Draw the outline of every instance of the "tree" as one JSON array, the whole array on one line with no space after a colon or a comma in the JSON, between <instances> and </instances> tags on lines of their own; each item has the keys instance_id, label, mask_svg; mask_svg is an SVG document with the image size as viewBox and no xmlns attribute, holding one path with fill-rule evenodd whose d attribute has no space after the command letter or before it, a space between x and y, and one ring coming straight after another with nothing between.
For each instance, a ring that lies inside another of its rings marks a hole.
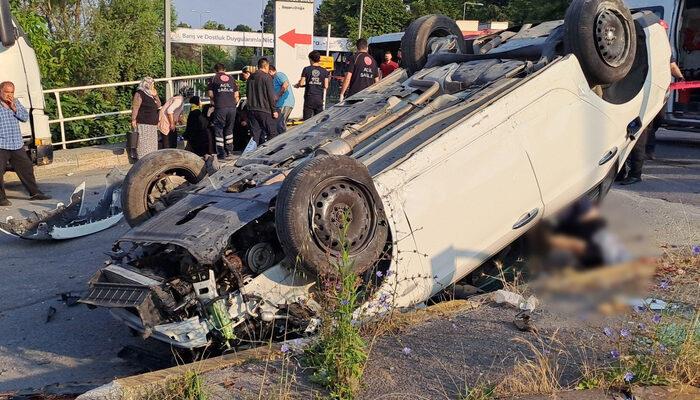
<instances>
[{"instance_id":1,"label":"tree","mask_svg":"<svg viewBox=\"0 0 700 400\"><path fill-rule=\"evenodd\" d=\"M250 26L243 24L239 24L233 29L234 31L245 32L253 32L253 30Z\"/></svg>"},{"instance_id":2,"label":"tree","mask_svg":"<svg viewBox=\"0 0 700 400\"><path fill-rule=\"evenodd\" d=\"M275 0L268 0L268 1L263 11L263 15L261 17L263 23L264 33L274 33L275 23Z\"/></svg>"},{"instance_id":3,"label":"tree","mask_svg":"<svg viewBox=\"0 0 700 400\"><path fill-rule=\"evenodd\" d=\"M411 15L404 4L402 0L364 0L363 29L362 36L367 37L387 33L402 31L411 20ZM323 0L315 16L315 30L317 35L326 35L328 23L332 26L332 35L344 37L357 38L359 27L359 18L360 0Z\"/></svg>"},{"instance_id":4,"label":"tree","mask_svg":"<svg viewBox=\"0 0 700 400\"><path fill-rule=\"evenodd\" d=\"M213 30L230 30L224 25L212 20L208 20L203 26L202 29Z\"/></svg>"}]
</instances>

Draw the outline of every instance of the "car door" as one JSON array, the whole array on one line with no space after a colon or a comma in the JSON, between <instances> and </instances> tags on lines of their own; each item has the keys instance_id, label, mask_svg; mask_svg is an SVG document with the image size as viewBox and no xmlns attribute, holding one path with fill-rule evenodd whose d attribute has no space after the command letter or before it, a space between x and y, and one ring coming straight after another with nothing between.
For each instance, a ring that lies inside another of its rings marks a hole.
<instances>
[{"instance_id":1,"label":"car door","mask_svg":"<svg viewBox=\"0 0 700 400\"><path fill-rule=\"evenodd\" d=\"M588 98L581 94L590 92L584 77L580 76L580 85L576 86L576 73L556 84L543 88L538 81L530 82L531 87L523 87L527 91L541 94L529 102L513 115L512 122L533 166L545 206L544 216L552 215L598 185L610 171L626 137L625 124L614 120L596 107L594 94ZM569 69L563 63L547 73L554 76Z\"/></svg>"},{"instance_id":2,"label":"car door","mask_svg":"<svg viewBox=\"0 0 700 400\"><path fill-rule=\"evenodd\" d=\"M543 207L535 177L526 153L516 138L511 125L507 123L507 111L499 107L491 107L480 114L478 123L468 120L418 150L406 160L375 178L379 191L385 193L394 225L400 281L409 287L399 289L400 293L409 293L419 299L429 292L435 293L463 277L521 235L539 219ZM422 276L423 279L401 280L402 276Z\"/></svg>"}]
</instances>

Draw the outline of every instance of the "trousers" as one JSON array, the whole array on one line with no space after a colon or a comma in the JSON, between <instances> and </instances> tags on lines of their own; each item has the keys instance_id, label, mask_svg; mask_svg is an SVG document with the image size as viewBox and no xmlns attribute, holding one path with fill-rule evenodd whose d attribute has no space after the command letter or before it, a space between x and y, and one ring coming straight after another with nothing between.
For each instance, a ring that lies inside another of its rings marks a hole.
<instances>
[{"instance_id":1,"label":"trousers","mask_svg":"<svg viewBox=\"0 0 700 400\"><path fill-rule=\"evenodd\" d=\"M0 149L0 200L6 200L6 194L4 188L4 175L6 171L8 161L13 167L21 182L31 196L33 196L41 193L37 184L33 169L33 163L23 148L18 150L10 150Z\"/></svg>"},{"instance_id":2,"label":"trousers","mask_svg":"<svg viewBox=\"0 0 700 400\"><path fill-rule=\"evenodd\" d=\"M215 140L217 156L222 159L228 155L232 155L234 150L234 143L233 130L235 122L236 112L236 108L230 107L232 108L216 108L212 116L212 123Z\"/></svg>"}]
</instances>

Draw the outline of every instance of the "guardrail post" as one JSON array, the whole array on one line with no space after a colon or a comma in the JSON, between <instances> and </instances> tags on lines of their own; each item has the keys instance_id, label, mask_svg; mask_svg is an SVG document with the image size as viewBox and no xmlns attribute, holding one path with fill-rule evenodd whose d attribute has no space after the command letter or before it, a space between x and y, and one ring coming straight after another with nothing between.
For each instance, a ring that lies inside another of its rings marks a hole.
<instances>
[{"instance_id":1,"label":"guardrail post","mask_svg":"<svg viewBox=\"0 0 700 400\"><path fill-rule=\"evenodd\" d=\"M60 93L57 91L54 93L56 101L59 121L61 134L61 139L62 149L67 149L66 142L65 125L60 98Z\"/></svg>"}]
</instances>

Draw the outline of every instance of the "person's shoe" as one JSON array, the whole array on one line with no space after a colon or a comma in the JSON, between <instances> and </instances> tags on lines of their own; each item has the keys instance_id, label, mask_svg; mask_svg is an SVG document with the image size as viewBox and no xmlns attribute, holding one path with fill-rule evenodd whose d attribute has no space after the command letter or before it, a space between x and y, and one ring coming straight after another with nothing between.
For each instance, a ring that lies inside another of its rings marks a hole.
<instances>
[{"instance_id":1,"label":"person's shoe","mask_svg":"<svg viewBox=\"0 0 700 400\"><path fill-rule=\"evenodd\" d=\"M52 197L43 193L37 193L39 194L32 195L30 198L31 201L35 201L48 200L52 198Z\"/></svg>"},{"instance_id":2,"label":"person's shoe","mask_svg":"<svg viewBox=\"0 0 700 400\"><path fill-rule=\"evenodd\" d=\"M642 181L642 179L637 177L627 177L627 178L620 183L620 184L625 186L634 184L638 183Z\"/></svg>"},{"instance_id":3,"label":"person's shoe","mask_svg":"<svg viewBox=\"0 0 700 400\"><path fill-rule=\"evenodd\" d=\"M12 204L9 200L5 199L1 200L0 201L0 207L8 207L12 205Z\"/></svg>"}]
</instances>

